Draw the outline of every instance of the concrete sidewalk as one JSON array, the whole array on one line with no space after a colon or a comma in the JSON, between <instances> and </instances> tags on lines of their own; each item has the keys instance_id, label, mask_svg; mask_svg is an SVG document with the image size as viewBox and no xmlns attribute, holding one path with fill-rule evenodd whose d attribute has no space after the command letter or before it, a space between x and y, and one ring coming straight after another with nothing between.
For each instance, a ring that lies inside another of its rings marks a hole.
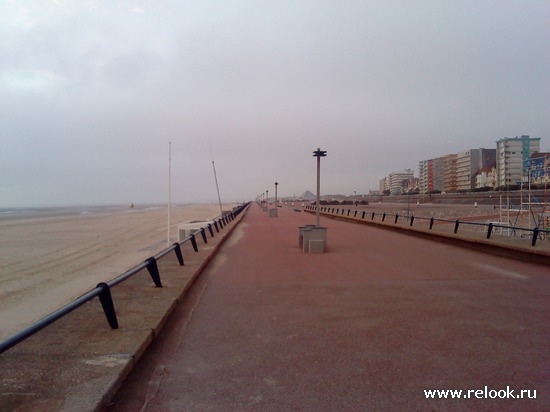
<instances>
[{"instance_id":1,"label":"concrete sidewalk","mask_svg":"<svg viewBox=\"0 0 550 412\"><path fill-rule=\"evenodd\" d=\"M233 234L165 325L164 329L108 407L108 411L221 410L393 410L550 410L550 325L550 270L547 266L514 260L453 246L443 242L411 237L379 228L323 218L321 224L328 227L327 254L304 254L298 248L298 227L316 221L314 215L281 208L275 219L253 204ZM425 390L463 390L460 399L426 399ZM517 397L523 394L524 399L511 399L509 393Z\"/></svg>"},{"instance_id":2,"label":"concrete sidewalk","mask_svg":"<svg viewBox=\"0 0 550 412\"><path fill-rule=\"evenodd\" d=\"M491 238L487 239L487 227L469 224L464 222L473 222L486 223L480 217L466 218L458 218L462 221L456 234L454 233L455 223L451 217L447 217L448 222L435 221L432 229L429 228L429 218L417 218L411 226L408 216L401 214L396 221L394 216L388 215L384 221L380 216L383 212L376 210L376 217L372 218L372 210L361 208L355 216L355 209L325 207L321 215L329 218L397 231L399 233L441 241L485 252L517 259L545 264L550 264L550 238L538 239L535 246L531 246L531 239L522 237L519 233L506 234L507 229L494 228ZM315 214L315 208L307 208L306 212Z\"/></svg>"}]
</instances>

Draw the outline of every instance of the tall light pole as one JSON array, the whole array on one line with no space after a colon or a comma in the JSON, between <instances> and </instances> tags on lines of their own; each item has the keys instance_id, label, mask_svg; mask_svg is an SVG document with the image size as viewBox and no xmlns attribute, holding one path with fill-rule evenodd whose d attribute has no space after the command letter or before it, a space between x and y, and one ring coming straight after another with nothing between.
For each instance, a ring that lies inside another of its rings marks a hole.
<instances>
[{"instance_id":1,"label":"tall light pole","mask_svg":"<svg viewBox=\"0 0 550 412\"><path fill-rule=\"evenodd\" d=\"M313 157L317 157L317 184L316 207L316 226L320 226L320 159L321 157L325 157L327 152L325 151L321 151L319 147L316 152L315 150L313 153Z\"/></svg>"},{"instance_id":2,"label":"tall light pole","mask_svg":"<svg viewBox=\"0 0 550 412\"><path fill-rule=\"evenodd\" d=\"M278 182L276 182L274 183L275 187L275 206L277 209L277 190Z\"/></svg>"}]
</instances>

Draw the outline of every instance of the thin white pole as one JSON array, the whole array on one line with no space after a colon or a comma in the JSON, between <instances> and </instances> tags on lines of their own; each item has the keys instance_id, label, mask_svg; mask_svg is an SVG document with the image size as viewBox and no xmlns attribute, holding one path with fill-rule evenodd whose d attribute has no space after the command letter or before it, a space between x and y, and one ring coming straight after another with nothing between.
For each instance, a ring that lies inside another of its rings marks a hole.
<instances>
[{"instance_id":1,"label":"thin white pole","mask_svg":"<svg viewBox=\"0 0 550 412\"><path fill-rule=\"evenodd\" d=\"M214 174L216 185L218 197L220 210L220 216L223 215L223 212L221 199L220 194L217 177L214 161L213 159L212 162Z\"/></svg>"},{"instance_id":2,"label":"thin white pole","mask_svg":"<svg viewBox=\"0 0 550 412\"><path fill-rule=\"evenodd\" d=\"M167 233L167 246L171 245L170 244L170 239L171 217L171 142L169 142L169 146L168 167L168 212Z\"/></svg>"}]
</instances>

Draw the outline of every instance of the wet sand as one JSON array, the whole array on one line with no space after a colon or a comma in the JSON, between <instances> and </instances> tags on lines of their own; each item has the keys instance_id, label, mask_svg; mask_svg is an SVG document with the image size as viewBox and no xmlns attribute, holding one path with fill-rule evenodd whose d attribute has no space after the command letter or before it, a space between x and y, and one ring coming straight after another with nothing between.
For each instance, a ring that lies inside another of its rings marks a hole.
<instances>
[{"instance_id":1,"label":"wet sand","mask_svg":"<svg viewBox=\"0 0 550 412\"><path fill-rule=\"evenodd\" d=\"M140 209L121 208L103 210L89 214L67 213L28 213L21 215L13 214L0 218L0 340L4 340L96 286L100 282L108 281L164 249L167 245L167 210L165 206ZM171 243L177 240L177 224L194 220L212 219L220 215L219 204L177 206L171 209ZM224 210L231 209L233 205L224 205Z\"/></svg>"}]
</instances>

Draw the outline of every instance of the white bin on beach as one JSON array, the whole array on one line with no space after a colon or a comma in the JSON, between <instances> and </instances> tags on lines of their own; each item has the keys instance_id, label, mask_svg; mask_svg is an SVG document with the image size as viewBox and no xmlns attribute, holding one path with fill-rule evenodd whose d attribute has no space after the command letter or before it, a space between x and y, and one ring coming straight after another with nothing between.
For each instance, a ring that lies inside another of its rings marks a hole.
<instances>
[{"instance_id":1,"label":"white bin on beach","mask_svg":"<svg viewBox=\"0 0 550 412\"><path fill-rule=\"evenodd\" d=\"M187 222L177 225L178 233L178 241L181 241L192 234L198 232L203 227L205 227L205 231L209 223L213 226L214 222L210 220L196 220Z\"/></svg>"}]
</instances>

